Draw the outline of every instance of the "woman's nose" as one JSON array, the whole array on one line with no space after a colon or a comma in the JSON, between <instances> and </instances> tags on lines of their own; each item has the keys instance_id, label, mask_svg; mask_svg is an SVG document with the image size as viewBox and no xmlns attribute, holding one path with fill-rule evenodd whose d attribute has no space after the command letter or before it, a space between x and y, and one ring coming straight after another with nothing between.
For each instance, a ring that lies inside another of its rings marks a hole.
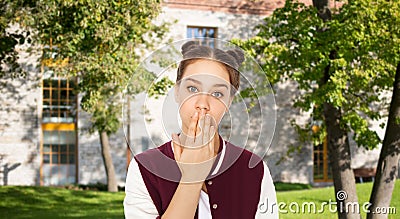
<instances>
[{"instance_id":1,"label":"woman's nose","mask_svg":"<svg viewBox=\"0 0 400 219\"><path fill-rule=\"evenodd\" d=\"M205 110L206 110L206 112L210 110L209 102L208 98L209 100L209 95L207 94L198 94L196 101L196 106L195 104L196 109L200 111Z\"/></svg>"}]
</instances>

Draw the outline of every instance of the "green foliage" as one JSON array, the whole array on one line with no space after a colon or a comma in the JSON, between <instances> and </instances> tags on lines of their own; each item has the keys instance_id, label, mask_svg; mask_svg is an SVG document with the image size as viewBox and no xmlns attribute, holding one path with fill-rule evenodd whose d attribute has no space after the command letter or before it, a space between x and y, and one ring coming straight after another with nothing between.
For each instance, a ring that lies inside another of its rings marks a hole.
<instances>
[{"instance_id":1,"label":"green foliage","mask_svg":"<svg viewBox=\"0 0 400 219\"><path fill-rule=\"evenodd\" d=\"M153 22L160 10L160 0L146 0L142 1L130 0L113 1L105 0L44 0L28 1L20 0L21 5L25 5L24 9L17 12L21 26L34 29L36 34L32 37L38 44L45 45L58 54L50 61L56 65L47 66L63 77L78 77L78 91L82 96L81 105L82 109L92 115L92 130L104 131L109 134L117 131L120 126L122 101L121 94L129 84L127 91L131 94L137 93L147 88L155 77L149 72L140 72L135 70L138 65L139 57L138 51L151 48L156 43L161 40L168 24L156 25Z\"/></svg>"},{"instance_id":2,"label":"green foliage","mask_svg":"<svg viewBox=\"0 0 400 219\"><path fill-rule=\"evenodd\" d=\"M17 52L16 47L25 44L26 42L30 43L30 32L26 30L16 30L16 28L12 28L13 24L15 26L18 19L15 13L15 11L20 9L21 6L14 1L5 0L0 3L0 78L19 78L24 77L26 73L21 67L17 61L19 57Z\"/></svg>"},{"instance_id":3,"label":"green foliage","mask_svg":"<svg viewBox=\"0 0 400 219\"><path fill-rule=\"evenodd\" d=\"M387 103L381 96L392 87L395 73L395 68L400 59L400 3L396 1L387 1L355 0L343 5L337 12L332 13L332 19L324 22L318 15L314 7L288 0L283 8L275 10L272 16L265 18L264 23L258 26L258 36L246 41L236 41L237 44L245 49L259 60L269 80L274 83L278 81L290 79L296 82L300 92L293 105L305 111L311 111L314 119L323 120L322 110L317 107L329 103L338 108L342 114L341 126L347 130L354 132L357 145L369 148L375 148L381 141L375 131L371 130L368 121L381 119L384 115L381 109L386 109ZM322 136L317 136L319 140ZM324 75L328 75L327 79Z\"/></svg>"},{"instance_id":4,"label":"green foliage","mask_svg":"<svg viewBox=\"0 0 400 219\"><path fill-rule=\"evenodd\" d=\"M238 39L232 39L231 42L236 45L244 49L251 56L257 59L257 60L261 66L262 70L266 73L266 77L271 84L275 84L280 79L280 75L276 73L275 69L278 67L274 61L275 57L283 51L284 47L276 44L271 44L260 36L256 36L256 37L248 39L247 41L243 41Z\"/></svg>"},{"instance_id":5,"label":"green foliage","mask_svg":"<svg viewBox=\"0 0 400 219\"><path fill-rule=\"evenodd\" d=\"M166 77L162 77L159 81L154 82L149 89L148 92L149 97L153 97L157 100L159 96L166 95L169 89L173 87L175 83L165 76Z\"/></svg>"}]
</instances>

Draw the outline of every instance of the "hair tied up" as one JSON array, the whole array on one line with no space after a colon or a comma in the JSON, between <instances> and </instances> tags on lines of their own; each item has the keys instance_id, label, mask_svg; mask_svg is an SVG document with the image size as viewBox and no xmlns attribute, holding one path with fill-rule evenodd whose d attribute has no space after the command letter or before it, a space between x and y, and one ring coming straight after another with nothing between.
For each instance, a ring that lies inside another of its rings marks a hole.
<instances>
[{"instance_id":1,"label":"hair tied up","mask_svg":"<svg viewBox=\"0 0 400 219\"><path fill-rule=\"evenodd\" d=\"M199 45L194 41L190 41L186 42L186 43L182 45L181 50L182 55L184 55L189 51L193 49Z\"/></svg>"},{"instance_id":2,"label":"hair tied up","mask_svg":"<svg viewBox=\"0 0 400 219\"><path fill-rule=\"evenodd\" d=\"M230 50L226 51L226 53L233 57L237 64L237 66L234 66L238 68L242 63L244 60L244 54L242 50L236 49L232 49L234 50Z\"/></svg>"}]
</instances>

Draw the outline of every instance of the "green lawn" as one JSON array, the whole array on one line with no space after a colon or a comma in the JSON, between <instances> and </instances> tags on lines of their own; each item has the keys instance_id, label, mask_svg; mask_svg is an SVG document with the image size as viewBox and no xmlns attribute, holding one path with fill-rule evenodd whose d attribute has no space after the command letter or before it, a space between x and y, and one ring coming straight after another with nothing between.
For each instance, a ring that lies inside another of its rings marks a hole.
<instances>
[{"instance_id":1,"label":"green lawn","mask_svg":"<svg viewBox=\"0 0 400 219\"><path fill-rule=\"evenodd\" d=\"M90 191L78 191L59 188L43 187L32 187L2 186L0 189L0 218L10 219L19 218L38 218L42 219L51 218L83 218L87 219L92 218L123 218L123 210L122 203L124 196L124 192L113 193ZM318 211L322 203L330 200L334 201L334 192L332 187L327 188L311 189L292 191L278 192L278 202L282 202L288 205L293 202L297 202L299 206L306 202L315 202ZM323 213L308 214L290 213L281 213L279 217L283 219L290 218L305 218L309 219L316 218L337 218L336 213L329 213L329 209L326 205ZM357 188L360 204L368 201L372 185L370 182L363 184L357 184ZM400 197L400 182L398 179L393 195L391 206L397 206L400 212ZM389 218L399 218L400 214L398 211L396 215L390 215ZM282 210L290 211L288 206ZM286 188L291 187L280 184ZM292 208L296 206L292 203ZM294 187L299 187L299 184Z\"/></svg>"},{"instance_id":2,"label":"green lawn","mask_svg":"<svg viewBox=\"0 0 400 219\"><path fill-rule=\"evenodd\" d=\"M33 218L37 219L58 218L75 218L96 219L123 218L123 208L122 203L124 196L123 192L114 193L91 191L77 191L60 188L44 187L30 187L4 186L0 188L0 218L8 219L19 218Z\"/></svg>"},{"instance_id":3,"label":"green lawn","mask_svg":"<svg viewBox=\"0 0 400 219\"><path fill-rule=\"evenodd\" d=\"M335 203L335 196L333 187L328 187L326 188L322 188L306 190L290 191L283 191L277 193L278 203L282 202L286 204L286 208L281 208L284 212L281 211L280 216L281 219L303 218L312 219L321 219L319 218L328 219L337 219L337 213L331 213L328 204L322 208L324 209L323 213L317 213L321 208L322 203L331 201ZM360 206L364 203L369 201L369 197L372 189L372 183L366 183L362 184L357 184L358 201L360 204ZM387 218L391 219L400 218L400 180L397 180L393 194L391 204L391 206L397 206L396 214L392 214ZM308 214L307 202L314 202L316 207L316 213ZM291 210L289 209L289 205L292 205L292 209L296 211L296 206L299 205L300 213L291 213ZM365 218L366 213L362 211L362 207L360 207L360 212L362 213L362 218ZM304 214L301 213L302 209L301 205L305 206ZM332 210L337 206L332 205ZM292 202L296 202L298 204L292 204Z\"/></svg>"}]
</instances>

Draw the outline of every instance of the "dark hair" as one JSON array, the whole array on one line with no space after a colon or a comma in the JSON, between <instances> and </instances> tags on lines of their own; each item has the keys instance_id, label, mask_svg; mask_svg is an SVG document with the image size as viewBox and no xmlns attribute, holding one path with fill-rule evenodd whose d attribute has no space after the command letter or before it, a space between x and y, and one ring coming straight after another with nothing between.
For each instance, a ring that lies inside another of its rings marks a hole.
<instances>
[{"instance_id":1,"label":"dark hair","mask_svg":"<svg viewBox=\"0 0 400 219\"><path fill-rule=\"evenodd\" d=\"M244 60L244 54L241 50L237 49L230 50L224 51L220 49L199 45L198 42L193 41L189 41L182 46L182 51L183 59L180 63L177 72L177 77L176 82L179 83L183 76L185 70L187 66L197 61L202 59L206 59L219 62L224 65L229 75L229 79L231 84L235 89L234 93L238 90L240 82L240 75L238 70L240 66Z\"/></svg>"}]
</instances>

